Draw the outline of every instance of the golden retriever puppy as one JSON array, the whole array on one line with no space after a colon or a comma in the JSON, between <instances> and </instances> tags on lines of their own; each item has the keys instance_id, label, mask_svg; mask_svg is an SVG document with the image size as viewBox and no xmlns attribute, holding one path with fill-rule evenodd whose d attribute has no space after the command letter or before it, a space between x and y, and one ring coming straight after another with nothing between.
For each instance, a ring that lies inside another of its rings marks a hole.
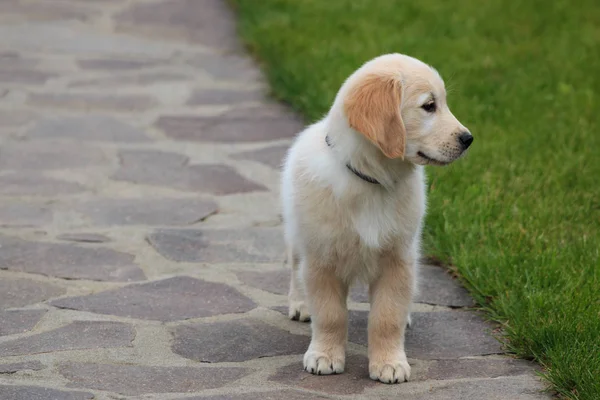
<instances>
[{"instance_id":1,"label":"golden retriever puppy","mask_svg":"<svg viewBox=\"0 0 600 400\"><path fill-rule=\"evenodd\" d=\"M369 283L370 308L368 328L369 377L387 383L408 381L410 370L404 347L405 328L410 318L409 311L415 291L422 223L426 207L424 165L446 165L461 157L474 140L469 130L459 122L449 109L443 80L435 70L417 59L401 54L387 54L369 61L349 77L342 86L328 114L320 121L302 131L287 154L282 179L283 212L288 258L293 268L289 296L289 317L303 321L312 320L312 339L304 358L304 369L313 374L341 373L344 369L347 334L347 298L349 286L358 278Z\"/></svg>"}]
</instances>

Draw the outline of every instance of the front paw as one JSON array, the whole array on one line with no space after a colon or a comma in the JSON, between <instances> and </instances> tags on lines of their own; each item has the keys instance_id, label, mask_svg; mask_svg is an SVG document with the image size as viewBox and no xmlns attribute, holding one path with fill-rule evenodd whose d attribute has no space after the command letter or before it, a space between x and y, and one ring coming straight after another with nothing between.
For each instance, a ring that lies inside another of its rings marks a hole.
<instances>
[{"instance_id":1,"label":"front paw","mask_svg":"<svg viewBox=\"0 0 600 400\"><path fill-rule=\"evenodd\" d=\"M342 373L344 371L345 359L344 351L321 352L315 351L309 349L304 356L304 369L308 372L319 375L325 375Z\"/></svg>"},{"instance_id":2,"label":"front paw","mask_svg":"<svg viewBox=\"0 0 600 400\"><path fill-rule=\"evenodd\" d=\"M385 383L400 383L408 381L410 376L411 368L407 361L405 356L394 360L388 360L380 362L369 362L369 373L371 379Z\"/></svg>"}]
</instances>

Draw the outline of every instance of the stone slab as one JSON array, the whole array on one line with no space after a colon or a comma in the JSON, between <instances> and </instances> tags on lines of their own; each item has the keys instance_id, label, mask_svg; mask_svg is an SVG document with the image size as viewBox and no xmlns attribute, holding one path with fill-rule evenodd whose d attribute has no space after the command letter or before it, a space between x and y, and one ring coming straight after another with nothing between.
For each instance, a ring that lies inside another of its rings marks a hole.
<instances>
[{"instance_id":1,"label":"stone slab","mask_svg":"<svg viewBox=\"0 0 600 400\"><path fill-rule=\"evenodd\" d=\"M115 179L142 184L172 188L188 191L210 193L220 195L261 191L267 191L266 187L245 178L230 166L219 164L206 164L188 165L188 158L180 154L155 151L124 151L120 153L121 161L120 168L114 176Z\"/></svg>"},{"instance_id":2,"label":"stone slab","mask_svg":"<svg viewBox=\"0 0 600 400\"><path fill-rule=\"evenodd\" d=\"M0 204L0 226L16 226L21 227L42 225L51 223L53 219L53 212L49 207L45 207L41 205L30 204L22 202L17 203L8 203Z\"/></svg>"},{"instance_id":3,"label":"stone slab","mask_svg":"<svg viewBox=\"0 0 600 400\"><path fill-rule=\"evenodd\" d=\"M0 311L0 336L23 333L32 330L46 312L46 310L15 310L13 311ZM0 355L3 353L0 349ZM4 344L0 344L0 348Z\"/></svg>"},{"instance_id":4,"label":"stone slab","mask_svg":"<svg viewBox=\"0 0 600 400\"><path fill-rule=\"evenodd\" d=\"M80 5L71 5L55 2L35 2L35 3L16 0L3 0L0 4L0 15L5 16L11 15L22 17L25 21L40 20L75 20L84 21L90 19L95 13L91 10Z\"/></svg>"},{"instance_id":5,"label":"stone slab","mask_svg":"<svg viewBox=\"0 0 600 400\"><path fill-rule=\"evenodd\" d=\"M0 374L10 374L25 370L35 371L44 369L46 367L40 362L36 360L34 361L28 361L20 362L5 364L0 364Z\"/></svg>"},{"instance_id":6,"label":"stone slab","mask_svg":"<svg viewBox=\"0 0 600 400\"><path fill-rule=\"evenodd\" d=\"M0 269L33 273L61 278L99 280L104 281L132 281L146 279L143 271L133 263L134 256L129 254L116 251L111 249L98 247L94 248L84 248L73 244L38 242L27 241L12 237L0 235L0 246L4 249L0 254Z\"/></svg>"},{"instance_id":7,"label":"stone slab","mask_svg":"<svg viewBox=\"0 0 600 400\"><path fill-rule=\"evenodd\" d=\"M188 59L187 63L193 67L201 69L209 74L217 81L254 83L263 81L259 70L248 57L229 53L224 54L220 53L200 53Z\"/></svg>"},{"instance_id":8,"label":"stone slab","mask_svg":"<svg viewBox=\"0 0 600 400\"><path fill-rule=\"evenodd\" d=\"M103 153L100 149L73 142L55 142L49 143L45 141L31 141L7 144L0 149L0 167L4 170L13 170L17 171L63 169L82 168L103 165L108 165L108 161Z\"/></svg>"},{"instance_id":9,"label":"stone slab","mask_svg":"<svg viewBox=\"0 0 600 400\"><path fill-rule=\"evenodd\" d=\"M36 114L30 111L26 110L16 110L0 110L0 127L6 128L10 128L19 127L28 124L36 119ZM0 67L2 63L2 59L0 55Z\"/></svg>"},{"instance_id":10,"label":"stone slab","mask_svg":"<svg viewBox=\"0 0 600 400\"><path fill-rule=\"evenodd\" d=\"M256 150L243 152L232 155L232 159L255 161L275 169L280 170L283 164L285 156L289 147L288 145L279 145L277 146L272 146Z\"/></svg>"},{"instance_id":11,"label":"stone slab","mask_svg":"<svg viewBox=\"0 0 600 400\"><path fill-rule=\"evenodd\" d=\"M150 72L131 75L125 75L121 76L115 75L103 78L72 81L68 86L73 88L82 87L94 87L103 88L112 87L117 88L125 86L140 87L144 87L148 85L163 84L169 84L174 82L191 81L193 78L186 74L158 71L160 72Z\"/></svg>"},{"instance_id":12,"label":"stone slab","mask_svg":"<svg viewBox=\"0 0 600 400\"><path fill-rule=\"evenodd\" d=\"M56 285L44 282L34 280L18 278L2 278L0 281L0 309L20 307L41 302L53 297L59 296L65 293L65 289Z\"/></svg>"},{"instance_id":13,"label":"stone slab","mask_svg":"<svg viewBox=\"0 0 600 400\"><path fill-rule=\"evenodd\" d=\"M284 261L284 247L281 230L277 228L247 228L245 229L194 229L182 230L170 229L158 230L148 236L148 240L157 251L166 258L173 261L182 262L225 263L267 263Z\"/></svg>"},{"instance_id":14,"label":"stone slab","mask_svg":"<svg viewBox=\"0 0 600 400\"><path fill-rule=\"evenodd\" d=\"M65 363L59 366L59 372L70 382L68 387L85 388L109 391L131 396L155 393L183 393L196 392L201 390L218 388L227 384L231 384L236 380L248 374L248 370L244 368L206 368L184 367L163 367L155 366L79 363Z\"/></svg>"},{"instance_id":15,"label":"stone slab","mask_svg":"<svg viewBox=\"0 0 600 400\"><path fill-rule=\"evenodd\" d=\"M33 138L43 138L47 139L62 138L66 138L87 141L128 142L147 142L149 139L144 132L128 124L113 117L99 114L88 115L75 117L51 118L46 118L38 121L34 127L28 132L27 136Z\"/></svg>"},{"instance_id":16,"label":"stone slab","mask_svg":"<svg viewBox=\"0 0 600 400\"><path fill-rule=\"evenodd\" d=\"M239 394L233 394L217 395L197 397L187 397L180 400L283 400L281 399L290 400L326 399L331 399L331 397L323 395L292 390L275 390L277 391L265 392L246 392Z\"/></svg>"},{"instance_id":17,"label":"stone slab","mask_svg":"<svg viewBox=\"0 0 600 400\"><path fill-rule=\"evenodd\" d=\"M107 34L89 29L81 29L81 25L73 24L67 24L63 21L40 23L33 24L29 21L24 21L17 23L0 25L0 35L3 39L3 48L18 49L24 52L39 52L53 54L73 54L79 56L88 56L92 57L125 55L129 57L137 56L152 57L168 57L172 54L174 49L163 42L158 42L132 37L127 35Z\"/></svg>"},{"instance_id":18,"label":"stone slab","mask_svg":"<svg viewBox=\"0 0 600 400\"><path fill-rule=\"evenodd\" d=\"M157 199L142 198L138 199L99 199L87 202L75 208L89 218L96 224L103 225L187 225L196 223L217 212L218 206L213 200L193 199Z\"/></svg>"},{"instance_id":19,"label":"stone slab","mask_svg":"<svg viewBox=\"0 0 600 400\"><path fill-rule=\"evenodd\" d=\"M302 129L302 125L298 121L277 117L240 117L236 118L226 117L213 117L181 116L174 115L170 116L163 116L158 119L155 126L164 132L166 136L176 140L225 143L237 143L291 139L297 135Z\"/></svg>"},{"instance_id":20,"label":"stone slab","mask_svg":"<svg viewBox=\"0 0 600 400\"><path fill-rule=\"evenodd\" d=\"M242 271L236 272L237 277L245 284L271 293L282 295L287 295L289 291L289 287L291 274L291 270L282 268L278 270L261 272L257 271Z\"/></svg>"},{"instance_id":21,"label":"stone slab","mask_svg":"<svg viewBox=\"0 0 600 400\"><path fill-rule=\"evenodd\" d=\"M140 4L134 4L116 16L115 20L119 29L129 32L139 33L163 39L170 37L221 49L238 50L239 46L235 32L235 24L227 4L219 0L171 0Z\"/></svg>"},{"instance_id":22,"label":"stone slab","mask_svg":"<svg viewBox=\"0 0 600 400\"><path fill-rule=\"evenodd\" d=\"M95 398L93 394L88 392L74 391L66 391L36 386L29 386L17 385L13 386L5 385L0 385L0 398L10 400L89 400Z\"/></svg>"},{"instance_id":23,"label":"stone slab","mask_svg":"<svg viewBox=\"0 0 600 400\"><path fill-rule=\"evenodd\" d=\"M0 82L4 84L21 85L19 86L28 85L42 85L51 78L55 77L57 75L41 71L26 69L10 69L2 68L0 71Z\"/></svg>"},{"instance_id":24,"label":"stone slab","mask_svg":"<svg viewBox=\"0 0 600 400\"><path fill-rule=\"evenodd\" d=\"M110 242L111 240L110 238L104 235L95 233L67 233L63 234L57 235L57 239L65 241L77 242L82 243L101 243Z\"/></svg>"},{"instance_id":25,"label":"stone slab","mask_svg":"<svg viewBox=\"0 0 600 400\"><path fill-rule=\"evenodd\" d=\"M380 396L379 399L384 400L394 400L400 398L408 400L445 400L449 399L472 400L539 400L552 398L541 391L545 388L534 377L511 377L509 378L485 379L478 380L447 382L442 383L428 382L419 383L415 382L410 382L399 385L394 395Z\"/></svg>"},{"instance_id":26,"label":"stone slab","mask_svg":"<svg viewBox=\"0 0 600 400\"><path fill-rule=\"evenodd\" d=\"M39 66L40 62L38 58L27 56L23 56L19 51L11 50L2 50L0 53L0 68L5 69L30 69Z\"/></svg>"},{"instance_id":27,"label":"stone slab","mask_svg":"<svg viewBox=\"0 0 600 400\"><path fill-rule=\"evenodd\" d=\"M173 321L232 313L244 313L256 307L254 302L233 288L221 283L210 282L184 276L179 276L172 278L142 284L130 285L123 288L91 295L60 299L50 303L55 307L87 311L97 313L151 320L166 321Z\"/></svg>"},{"instance_id":28,"label":"stone slab","mask_svg":"<svg viewBox=\"0 0 600 400\"><path fill-rule=\"evenodd\" d=\"M0 176L0 194L14 196L51 196L78 193L84 191L83 187L76 183L55 179L20 171L20 172L3 175Z\"/></svg>"},{"instance_id":29,"label":"stone slab","mask_svg":"<svg viewBox=\"0 0 600 400\"><path fill-rule=\"evenodd\" d=\"M156 99L146 95L130 94L114 95L79 93L33 93L28 96L28 104L34 107L45 107L74 110L81 110L88 111L101 110L121 112L145 111L157 105Z\"/></svg>"},{"instance_id":30,"label":"stone slab","mask_svg":"<svg viewBox=\"0 0 600 400\"><path fill-rule=\"evenodd\" d=\"M489 378L497 378L503 376L508 376L529 375L536 370L536 366L532 362L505 357L503 358L483 358L469 359L447 360L437 360L430 364L425 375L421 379L443 380L456 379Z\"/></svg>"},{"instance_id":31,"label":"stone slab","mask_svg":"<svg viewBox=\"0 0 600 400\"><path fill-rule=\"evenodd\" d=\"M124 347L131 347L135 336L135 331L132 326L121 322L103 321L76 321L70 324L60 328L30 336L0 343L0 356L6 356L27 355L72 350Z\"/></svg>"},{"instance_id":32,"label":"stone slab","mask_svg":"<svg viewBox=\"0 0 600 400\"><path fill-rule=\"evenodd\" d=\"M114 57L110 58L106 57L107 58L97 58L81 59L76 62L81 69L88 70L104 70L113 72L120 71L125 71L138 70L143 68L156 66L167 62L163 60L143 58L118 58Z\"/></svg>"},{"instance_id":33,"label":"stone slab","mask_svg":"<svg viewBox=\"0 0 600 400\"><path fill-rule=\"evenodd\" d=\"M228 105L249 102L259 102L264 99L261 92L254 90L219 89L196 89L191 95L186 104L191 106L206 105Z\"/></svg>"},{"instance_id":34,"label":"stone slab","mask_svg":"<svg viewBox=\"0 0 600 400\"><path fill-rule=\"evenodd\" d=\"M310 338L306 336L296 335L254 319L240 319L238 320L210 323L202 323L177 327L174 333L173 352L183 357L202 362L216 363L221 362L240 362L260 358L294 354L303 354L308 347Z\"/></svg>"}]
</instances>

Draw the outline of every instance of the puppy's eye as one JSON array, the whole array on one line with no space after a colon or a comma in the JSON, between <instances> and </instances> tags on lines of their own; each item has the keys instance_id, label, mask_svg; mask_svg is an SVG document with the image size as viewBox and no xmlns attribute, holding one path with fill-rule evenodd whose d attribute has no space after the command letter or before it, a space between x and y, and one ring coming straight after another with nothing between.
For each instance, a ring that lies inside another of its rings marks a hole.
<instances>
[{"instance_id":1,"label":"puppy's eye","mask_svg":"<svg viewBox=\"0 0 600 400\"><path fill-rule=\"evenodd\" d=\"M436 111L436 105L435 101L432 100L432 101L426 103L421 106L421 108L425 110L427 112L432 113Z\"/></svg>"}]
</instances>

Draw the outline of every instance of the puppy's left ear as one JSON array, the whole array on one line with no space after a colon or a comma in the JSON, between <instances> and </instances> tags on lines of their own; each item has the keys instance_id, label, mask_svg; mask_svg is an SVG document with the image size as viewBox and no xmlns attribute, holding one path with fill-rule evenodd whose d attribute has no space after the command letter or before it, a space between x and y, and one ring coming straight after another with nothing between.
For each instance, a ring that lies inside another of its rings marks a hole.
<instances>
[{"instance_id":1,"label":"puppy's left ear","mask_svg":"<svg viewBox=\"0 0 600 400\"><path fill-rule=\"evenodd\" d=\"M396 76L372 74L365 77L351 88L344 102L344 108L351 127L362 134L379 147L387 158L403 158L405 150L406 130L400 113L401 99L401 84Z\"/></svg>"}]
</instances>

